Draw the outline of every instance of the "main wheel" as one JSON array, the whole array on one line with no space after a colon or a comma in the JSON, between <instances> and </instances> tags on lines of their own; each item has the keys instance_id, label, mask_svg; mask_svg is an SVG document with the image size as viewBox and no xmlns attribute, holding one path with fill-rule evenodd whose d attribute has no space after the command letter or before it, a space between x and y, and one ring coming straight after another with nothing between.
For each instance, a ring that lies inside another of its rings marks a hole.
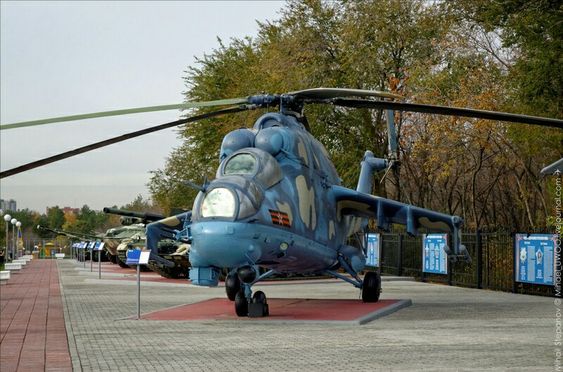
<instances>
[{"instance_id":1,"label":"main wheel","mask_svg":"<svg viewBox=\"0 0 563 372\"><path fill-rule=\"evenodd\" d=\"M225 280L225 287L228 299L231 301L234 301L236 296L237 292L239 292L241 287L240 280L238 277L237 273L228 274Z\"/></svg>"},{"instance_id":2,"label":"main wheel","mask_svg":"<svg viewBox=\"0 0 563 372\"><path fill-rule=\"evenodd\" d=\"M381 278L379 273L370 271L366 273L363 280L362 297L363 302L378 302L381 291Z\"/></svg>"},{"instance_id":3,"label":"main wheel","mask_svg":"<svg viewBox=\"0 0 563 372\"><path fill-rule=\"evenodd\" d=\"M235 300L235 309L237 316L241 317L246 316L244 317L248 316L248 302L242 290L240 290L236 293Z\"/></svg>"}]
</instances>

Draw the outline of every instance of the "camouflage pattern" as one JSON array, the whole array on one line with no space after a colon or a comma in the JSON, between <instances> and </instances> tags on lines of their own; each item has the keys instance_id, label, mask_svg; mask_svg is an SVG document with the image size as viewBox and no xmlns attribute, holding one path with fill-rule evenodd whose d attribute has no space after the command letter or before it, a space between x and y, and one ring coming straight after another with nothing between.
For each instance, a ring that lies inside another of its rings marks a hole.
<instances>
[{"instance_id":1,"label":"camouflage pattern","mask_svg":"<svg viewBox=\"0 0 563 372\"><path fill-rule=\"evenodd\" d=\"M416 233L419 226L432 230L452 232L455 254L461 251L460 242L457 238L462 221L459 217L450 216L370 195L374 161L366 155L361 178L370 180L358 185L358 191L344 188L323 145L310 134L297 116L278 113L268 113L259 118L252 129L239 129L228 134L224 139L221 150L221 162L216 178L197 197L194 204L190 230L192 242L189 258L192 265L190 276L193 284L216 285L220 269L255 265L282 273L310 273L327 272L342 267L354 275L365 267L365 256L361 249L346 244L348 238L367 224L367 218L376 218L379 226L385 228L391 223L405 224L409 233Z\"/></svg>"}]
</instances>

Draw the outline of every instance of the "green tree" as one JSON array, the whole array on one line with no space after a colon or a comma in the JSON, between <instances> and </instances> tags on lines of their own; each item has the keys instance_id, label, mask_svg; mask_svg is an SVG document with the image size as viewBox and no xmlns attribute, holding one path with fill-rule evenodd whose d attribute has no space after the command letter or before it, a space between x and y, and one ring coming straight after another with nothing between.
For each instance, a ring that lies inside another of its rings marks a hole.
<instances>
[{"instance_id":1,"label":"green tree","mask_svg":"<svg viewBox=\"0 0 563 372\"><path fill-rule=\"evenodd\" d=\"M189 68L184 79L187 87L186 100L206 100L246 96L264 91L276 93L321 86L387 90L401 94L409 101L556 116L561 116L561 34L554 2L495 1L476 0L448 2L428 2L420 0L339 1L288 1L278 19L260 24L258 37L232 40L200 58L197 66ZM463 118L452 118L409 113L397 114L401 167L381 184L376 183L375 193L436 210L463 216L471 227L502 227L521 230L545 225L547 210L545 201L549 194L544 181L539 176L539 169L562 155L563 134L559 131ZM219 163L218 151L224 135L237 128L250 126L265 110L241 113L194 123L181 129L182 144L171 153L164 168L154 172L149 186L154 200L167 211L174 207L190 208L196 191L185 185L186 179L199 184L205 178L212 178ZM305 110L312 132L327 148L346 187L357 183L360 161L365 150L371 150L380 157L387 155L387 136L382 112L310 105ZM190 115L207 109L189 111ZM543 25L542 13L547 16Z\"/></svg>"},{"instance_id":2,"label":"green tree","mask_svg":"<svg viewBox=\"0 0 563 372\"><path fill-rule=\"evenodd\" d=\"M53 207L49 207L47 211L47 226L54 229L61 229L65 222L65 218L63 210L58 207L59 206L55 206Z\"/></svg>"}]
</instances>

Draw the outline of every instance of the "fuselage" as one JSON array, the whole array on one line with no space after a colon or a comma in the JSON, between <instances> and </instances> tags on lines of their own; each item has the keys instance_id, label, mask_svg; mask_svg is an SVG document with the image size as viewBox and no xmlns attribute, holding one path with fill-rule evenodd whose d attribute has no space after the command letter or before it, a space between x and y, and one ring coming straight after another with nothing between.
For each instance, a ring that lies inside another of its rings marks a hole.
<instances>
[{"instance_id":1,"label":"fuselage","mask_svg":"<svg viewBox=\"0 0 563 372\"><path fill-rule=\"evenodd\" d=\"M276 113L269 113L259 119L252 130L244 129L233 131L224 138L221 150L221 163L215 179L206 188L205 192L200 192L194 203L191 228L192 245L189 256L192 268L234 268L246 265L256 265L282 272L317 272L329 269L337 264L337 257L348 236L358 229L361 219L339 216L336 203L330 192L331 185L340 185L340 179L322 144L313 137L295 117ZM198 285L198 276L194 275L191 281ZM208 281L202 280L200 284L209 285ZM202 270L198 275L205 277Z\"/></svg>"}]
</instances>

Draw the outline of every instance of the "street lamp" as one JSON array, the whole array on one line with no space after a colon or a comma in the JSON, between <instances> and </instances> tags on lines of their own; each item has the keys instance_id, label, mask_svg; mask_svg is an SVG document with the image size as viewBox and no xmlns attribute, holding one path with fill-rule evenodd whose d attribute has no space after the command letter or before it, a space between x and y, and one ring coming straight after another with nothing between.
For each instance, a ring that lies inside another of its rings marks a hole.
<instances>
[{"instance_id":1,"label":"street lamp","mask_svg":"<svg viewBox=\"0 0 563 372\"><path fill-rule=\"evenodd\" d=\"M12 218L11 222L12 226L12 241L11 256L11 260L13 260L15 255L15 250L16 252L15 245L16 241L15 232L16 223L18 222L16 218Z\"/></svg>"},{"instance_id":2,"label":"street lamp","mask_svg":"<svg viewBox=\"0 0 563 372\"><path fill-rule=\"evenodd\" d=\"M14 242L15 250L15 257L16 255L19 259L18 239L19 240L21 228L22 223L19 221L16 222L17 232L17 238L15 244Z\"/></svg>"},{"instance_id":3,"label":"street lamp","mask_svg":"<svg viewBox=\"0 0 563 372\"><path fill-rule=\"evenodd\" d=\"M7 214L3 216L5 223L5 235L6 241L5 252L5 256L6 260L8 259L9 249L9 223L11 219L11 215Z\"/></svg>"}]
</instances>

